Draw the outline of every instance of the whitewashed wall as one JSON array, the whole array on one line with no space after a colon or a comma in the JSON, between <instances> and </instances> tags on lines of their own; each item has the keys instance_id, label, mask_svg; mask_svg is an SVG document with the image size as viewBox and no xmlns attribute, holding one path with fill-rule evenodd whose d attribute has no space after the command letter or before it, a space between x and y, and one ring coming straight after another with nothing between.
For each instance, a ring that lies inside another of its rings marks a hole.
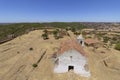
<instances>
[{"instance_id":1,"label":"whitewashed wall","mask_svg":"<svg viewBox=\"0 0 120 80\"><path fill-rule=\"evenodd\" d=\"M77 38L77 42L78 40L79 44L81 44L81 46L84 46L84 37L83 39L82 35L79 35ZM82 40L82 44L81 43Z\"/></svg>"},{"instance_id":2,"label":"whitewashed wall","mask_svg":"<svg viewBox=\"0 0 120 80\"><path fill-rule=\"evenodd\" d=\"M68 66L74 66L74 72L81 75L82 76L86 76L86 77L90 76L90 72L87 72L84 67L85 64L87 64L87 60L86 57L85 57L78 52L79 51L74 50L70 50L68 51L67 51L62 54L58 57L59 59L59 65L56 65L54 69L54 72L59 73L63 73L68 72ZM72 56L72 59L69 57Z\"/></svg>"}]
</instances>

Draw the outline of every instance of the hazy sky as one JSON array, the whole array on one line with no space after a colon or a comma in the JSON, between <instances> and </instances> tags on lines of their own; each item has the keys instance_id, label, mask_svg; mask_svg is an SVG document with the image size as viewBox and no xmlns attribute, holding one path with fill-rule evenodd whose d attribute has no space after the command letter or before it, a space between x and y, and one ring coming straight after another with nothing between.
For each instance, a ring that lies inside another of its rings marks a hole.
<instances>
[{"instance_id":1,"label":"hazy sky","mask_svg":"<svg viewBox=\"0 0 120 80\"><path fill-rule=\"evenodd\" d=\"M53 22L57 21L66 22L71 22L75 21L80 22L115 22L120 22L120 0L0 0L0 22Z\"/></svg>"}]
</instances>

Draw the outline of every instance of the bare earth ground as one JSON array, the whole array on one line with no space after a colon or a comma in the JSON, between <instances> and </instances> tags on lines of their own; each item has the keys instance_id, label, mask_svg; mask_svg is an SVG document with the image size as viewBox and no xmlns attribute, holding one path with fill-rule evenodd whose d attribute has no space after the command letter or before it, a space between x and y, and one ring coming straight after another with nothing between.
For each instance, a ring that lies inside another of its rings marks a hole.
<instances>
[{"instance_id":1,"label":"bare earth ground","mask_svg":"<svg viewBox=\"0 0 120 80\"><path fill-rule=\"evenodd\" d=\"M120 52L113 49L108 50L103 48L100 48L95 51L91 48L86 47L84 48L88 55L89 65L89 66L91 73L91 77L87 78L82 77L79 75L75 74L72 72L70 72L62 74L57 74L53 73L53 71L54 65L52 61L51 56L56 50L57 47L59 47L61 41L66 40L64 39L69 39L69 37L65 37L65 38L59 40L55 40L52 35L51 35L49 40L43 40L41 37L42 31L38 30L36 30L22 36L18 37L15 39L9 42L0 45L0 80L120 80ZM47 48L47 50L45 56L44 56L40 62L39 61L38 67L34 68L33 67L32 65L37 62L40 58L42 54ZM32 46L33 50L29 50ZM73 37L72 33L69 34ZM101 51L104 51L104 53L101 53Z\"/></svg>"}]
</instances>

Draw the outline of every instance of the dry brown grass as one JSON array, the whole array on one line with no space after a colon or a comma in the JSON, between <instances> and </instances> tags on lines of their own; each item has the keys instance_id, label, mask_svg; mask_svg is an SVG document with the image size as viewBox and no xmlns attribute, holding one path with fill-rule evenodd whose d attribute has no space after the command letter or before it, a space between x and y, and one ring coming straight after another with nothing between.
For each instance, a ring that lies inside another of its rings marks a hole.
<instances>
[{"instance_id":1,"label":"dry brown grass","mask_svg":"<svg viewBox=\"0 0 120 80\"><path fill-rule=\"evenodd\" d=\"M119 78L120 72L120 52L117 51L113 49L110 50L112 51L109 51L103 48L98 48L94 53L91 48L89 48L85 47L85 50L88 54L89 66L91 73L91 77L89 78L85 78L73 73L74 72L70 72L62 74L57 74L53 73L53 70L54 66L51 57L55 50L55 48L60 46L60 42L65 40L70 38L68 37L64 37L64 38L59 40L55 40L53 36L51 35L49 40L43 40L41 37L42 31L38 30L36 30L22 36L18 37L15 39L11 41L4 44L0 45L0 80L120 80L120 76ZM42 54L42 50L45 50L43 49L47 49L47 51L45 55L41 61L38 65L39 66L35 68L34 69L32 65L37 62L40 57ZM104 60L105 60L108 66L109 67L106 67L103 61ZM71 37L74 38L75 36L70 32ZM31 52L29 49L31 46L33 49ZM105 51L105 53L100 53L101 51Z\"/></svg>"}]
</instances>

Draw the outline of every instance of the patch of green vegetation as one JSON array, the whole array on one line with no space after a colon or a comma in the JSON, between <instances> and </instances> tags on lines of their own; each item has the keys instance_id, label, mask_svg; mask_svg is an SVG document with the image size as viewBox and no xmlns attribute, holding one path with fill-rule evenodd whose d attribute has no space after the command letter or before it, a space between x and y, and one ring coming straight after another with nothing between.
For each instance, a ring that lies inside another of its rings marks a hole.
<instances>
[{"instance_id":1,"label":"patch of green vegetation","mask_svg":"<svg viewBox=\"0 0 120 80\"><path fill-rule=\"evenodd\" d=\"M80 35L80 32L74 32L75 35Z\"/></svg>"},{"instance_id":2,"label":"patch of green vegetation","mask_svg":"<svg viewBox=\"0 0 120 80\"><path fill-rule=\"evenodd\" d=\"M36 63L32 65L35 69L38 65Z\"/></svg>"},{"instance_id":3,"label":"patch of green vegetation","mask_svg":"<svg viewBox=\"0 0 120 80\"><path fill-rule=\"evenodd\" d=\"M45 33L43 34L42 35L43 39L45 40L49 39L48 35L49 34Z\"/></svg>"},{"instance_id":4,"label":"patch of green vegetation","mask_svg":"<svg viewBox=\"0 0 120 80\"><path fill-rule=\"evenodd\" d=\"M106 36L104 38L103 36L103 41L104 43L108 43L108 42L110 38Z\"/></svg>"},{"instance_id":5,"label":"patch of green vegetation","mask_svg":"<svg viewBox=\"0 0 120 80\"><path fill-rule=\"evenodd\" d=\"M21 23L17 24L12 24L0 25L0 40L8 39L9 37L7 36L11 35L15 35L13 36L16 37L26 33L33 30L43 28L41 27L45 27L41 24L37 23Z\"/></svg>"},{"instance_id":6,"label":"patch of green vegetation","mask_svg":"<svg viewBox=\"0 0 120 80\"><path fill-rule=\"evenodd\" d=\"M53 34L55 39L59 39L59 29L57 29L53 31Z\"/></svg>"},{"instance_id":7,"label":"patch of green vegetation","mask_svg":"<svg viewBox=\"0 0 120 80\"><path fill-rule=\"evenodd\" d=\"M120 51L120 42L115 45L115 49Z\"/></svg>"},{"instance_id":8,"label":"patch of green vegetation","mask_svg":"<svg viewBox=\"0 0 120 80\"><path fill-rule=\"evenodd\" d=\"M84 26L80 23L78 22L79 23L75 22L70 22L72 23L66 22L53 22L51 23L22 23L8 24L0 25L0 41L3 41L7 39L12 38L12 39L16 37L24 34L29 32L33 30L43 29L48 28L48 29L51 28L60 28L65 29L69 27L69 29L75 27L77 29L82 29L86 27ZM13 36L9 37L11 36L9 35L15 35Z\"/></svg>"},{"instance_id":9,"label":"patch of green vegetation","mask_svg":"<svg viewBox=\"0 0 120 80\"><path fill-rule=\"evenodd\" d=\"M76 28L74 27L72 27L71 30L72 32L76 32Z\"/></svg>"}]
</instances>

